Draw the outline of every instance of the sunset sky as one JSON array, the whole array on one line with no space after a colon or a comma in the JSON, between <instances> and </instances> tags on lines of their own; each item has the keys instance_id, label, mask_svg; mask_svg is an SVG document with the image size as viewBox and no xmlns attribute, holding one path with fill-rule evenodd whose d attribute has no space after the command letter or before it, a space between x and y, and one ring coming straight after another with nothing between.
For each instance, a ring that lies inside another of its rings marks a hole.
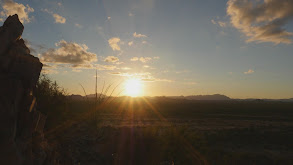
<instances>
[{"instance_id":1,"label":"sunset sky","mask_svg":"<svg viewBox=\"0 0 293 165\"><path fill-rule=\"evenodd\" d=\"M124 88L127 79L137 79L141 80L142 91L139 95L154 96L223 94L233 98L293 98L293 1L289 0L114 0L20 0L1 0L0 15L1 26L8 15L17 13L25 28L22 36L31 50L31 54L39 57L44 66L42 72L47 74L61 86L65 88L69 94L84 94L79 84L83 85L88 94L94 93L95 85L95 73L98 69L98 91L102 89L103 81L107 84L121 84L116 91L115 95Z\"/></svg>"}]
</instances>

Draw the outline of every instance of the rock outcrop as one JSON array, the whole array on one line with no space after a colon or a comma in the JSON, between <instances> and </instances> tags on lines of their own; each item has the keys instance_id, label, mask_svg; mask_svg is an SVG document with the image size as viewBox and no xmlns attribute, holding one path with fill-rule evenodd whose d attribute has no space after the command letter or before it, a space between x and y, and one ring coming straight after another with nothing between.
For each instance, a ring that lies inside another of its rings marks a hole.
<instances>
[{"instance_id":1,"label":"rock outcrop","mask_svg":"<svg viewBox=\"0 0 293 165\"><path fill-rule=\"evenodd\" d=\"M48 153L43 133L43 128L46 117L35 109L36 98L32 95L35 88L43 65L42 64L37 57L32 56L29 49L21 37L24 27L16 14L12 16L9 16L0 29L0 124L0 164L22 165L47 164L55 164L48 161Z\"/></svg>"}]
</instances>

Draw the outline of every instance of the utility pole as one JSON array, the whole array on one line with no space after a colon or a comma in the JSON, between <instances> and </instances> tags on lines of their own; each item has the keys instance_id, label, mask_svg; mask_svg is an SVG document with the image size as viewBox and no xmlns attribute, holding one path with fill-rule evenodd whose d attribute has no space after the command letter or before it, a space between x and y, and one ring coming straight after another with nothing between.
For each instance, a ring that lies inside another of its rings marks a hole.
<instances>
[{"instance_id":1,"label":"utility pole","mask_svg":"<svg viewBox=\"0 0 293 165\"><path fill-rule=\"evenodd\" d=\"M96 74L95 79L96 77L95 90L95 99L97 102L97 68L96 70Z\"/></svg>"}]
</instances>

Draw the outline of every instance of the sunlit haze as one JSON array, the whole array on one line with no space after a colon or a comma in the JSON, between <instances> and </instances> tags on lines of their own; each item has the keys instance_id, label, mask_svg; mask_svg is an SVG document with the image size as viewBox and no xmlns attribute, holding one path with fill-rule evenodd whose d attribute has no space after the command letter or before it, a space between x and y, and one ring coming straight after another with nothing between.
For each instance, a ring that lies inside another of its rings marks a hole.
<instances>
[{"instance_id":1,"label":"sunlit haze","mask_svg":"<svg viewBox=\"0 0 293 165\"><path fill-rule=\"evenodd\" d=\"M8 15L17 13L25 28L22 36L31 50L31 54L39 57L44 66L42 72L66 89L67 93L85 95L80 83L85 89L86 93L91 94L95 93L95 72L98 71L97 91L102 92L103 84L115 86L122 82L113 93L113 96L123 95L136 96L168 96L221 94L234 98L293 98L293 64L293 53L292 38L293 34L292 11L292 1L285 0L275 1L277 0L268 1L216 0L212 1L200 0L105 0L82 1L78 0L46 0L40 1L6 0L0 2L0 22L4 21ZM126 86L126 91L120 93Z\"/></svg>"}]
</instances>

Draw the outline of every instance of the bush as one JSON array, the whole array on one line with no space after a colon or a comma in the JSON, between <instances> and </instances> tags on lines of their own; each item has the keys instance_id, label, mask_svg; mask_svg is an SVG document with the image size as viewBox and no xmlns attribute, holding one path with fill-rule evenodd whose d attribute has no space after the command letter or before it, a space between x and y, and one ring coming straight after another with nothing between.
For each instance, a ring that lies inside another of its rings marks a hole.
<instances>
[{"instance_id":1,"label":"bush","mask_svg":"<svg viewBox=\"0 0 293 165\"><path fill-rule=\"evenodd\" d=\"M53 82L49 77L43 74L41 74L36 86L35 94L37 101L37 109L42 112L42 113L47 114L50 109L55 108L59 105L64 105L66 101L66 93L64 89L59 86L56 82L56 81Z\"/></svg>"}]
</instances>

